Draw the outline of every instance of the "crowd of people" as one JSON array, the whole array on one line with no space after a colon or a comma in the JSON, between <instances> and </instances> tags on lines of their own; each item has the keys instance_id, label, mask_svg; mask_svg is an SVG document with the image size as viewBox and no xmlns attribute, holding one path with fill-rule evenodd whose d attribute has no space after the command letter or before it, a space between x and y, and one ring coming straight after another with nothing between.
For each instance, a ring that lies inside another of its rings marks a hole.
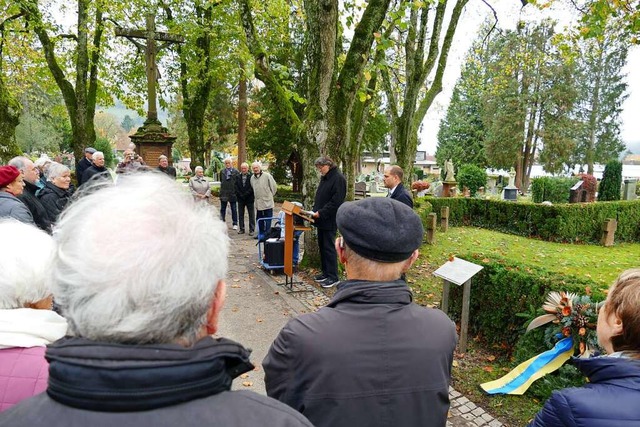
<instances>
[{"instance_id":1,"label":"crowd of people","mask_svg":"<svg viewBox=\"0 0 640 427\"><path fill-rule=\"evenodd\" d=\"M188 193L167 172L123 174L114 185L109 178L91 178L80 185L87 190L69 202L72 191L68 167L55 163L47 164L45 185L40 189L37 166L27 158L17 158L0 168L0 311L0 426L144 426L148 425L303 426L445 426L449 407L449 388L456 338L455 324L440 310L416 305L404 276L418 258L424 232L421 220L407 201L400 168L384 170L389 196L345 202L346 182L333 160L323 155L314 162L321 177L311 213L317 229L323 276L316 277L323 287L338 286L327 307L289 320L276 337L263 362L267 397L248 391L230 391L233 379L254 368L247 347L226 338L214 338L225 301L229 250L229 231L223 221L227 211L214 212L208 205L210 187L200 167L190 181ZM564 426L633 425L640 420L640 408L633 404L640 391L640 268L623 272L610 289L598 317L598 339L607 354L575 363L591 380L587 386L555 392L532 422L533 426ZM275 182L259 163L243 164L236 171L230 163L220 175L234 184L224 198L232 207L232 225L241 233L246 230L244 221L232 205L242 202L240 211L256 209L256 218L272 216ZM43 228L34 219L32 212L46 212L47 226ZM35 191L28 203L20 200L29 182ZM100 158L94 150L83 177ZM337 262L343 265L347 280L339 280ZM249 232L257 230L250 216Z\"/></svg>"}]
</instances>

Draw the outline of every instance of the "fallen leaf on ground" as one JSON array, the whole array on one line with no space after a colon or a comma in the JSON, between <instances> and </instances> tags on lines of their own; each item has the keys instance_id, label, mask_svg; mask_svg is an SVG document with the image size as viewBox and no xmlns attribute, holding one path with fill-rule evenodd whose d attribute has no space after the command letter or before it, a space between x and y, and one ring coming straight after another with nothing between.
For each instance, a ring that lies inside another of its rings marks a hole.
<instances>
[{"instance_id":1,"label":"fallen leaf on ground","mask_svg":"<svg viewBox=\"0 0 640 427\"><path fill-rule=\"evenodd\" d=\"M234 281L232 282L238 282L241 280L237 278L236 278L232 280Z\"/></svg>"},{"instance_id":2,"label":"fallen leaf on ground","mask_svg":"<svg viewBox=\"0 0 640 427\"><path fill-rule=\"evenodd\" d=\"M482 368L484 371L489 372L493 372L493 367L491 366L486 366Z\"/></svg>"},{"instance_id":3,"label":"fallen leaf on ground","mask_svg":"<svg viewBox=\"0 0 640 427\"><path fill-rule=\"evenodd\" d=\"M490 361L494 361L496 358L497 357L493 355L489 355L488 357L487 355L487 360Z\"/></svg>"},{"instance_id":4,"label":"fallen leaf on ground","mask_svg":"<svg viewBox=\"0 0 640 427\"><path fill-rule=\"evenodd\" d=\"M246 374L242 374L240 377L240 378L245 379L249 377L249 375L245 373Z\"/></svg>"},{"instance_id":5,"label":"fallen leaf on ground","mask_svg":"<svg viewBox=\"0 0 640 427\"><path fill-rule=\"evenodd\" d=\"M262 323L263 321L263 319L258 318L255 320L259 323Z\"/></svg>"},{"instance_id":6,"label":"fallen leaf on ground","mask_svg":"<svg viewBox=\"0 0 640 427\"><path fill-rule=\"evenodd\" d=\"M234 285L236 284L232 285L231 284L231 288L241 288L241 286L239 285Z\"/></svg>"},{"instance_id":7,"label":"fallen leaf on ground","mask_svg":"<svg viewBox=\"0 0 640 427\"><path fill-rule=\"evenodd\" d=\"M230 310L233 312L237 312L239 310L238 307L234 307Z\"/></svg>"},{"instance_id":8,"label":"fallen leaf on ground","mask_svg":"<svg viewBox=\"0 0 640 427\"><path fill-rule=\"evenodd\" d=\"M253 382L249 381L244 381L246 382L242 382L242 385L246 387L251 387L253 384Z\"/></svg>"},{"instance_id":9,"label":"fallen leaf on ground","mask_svg":"<svg viewBox=\"0 0 640 427\"><path fill-rule=\"evenodd\" d=\"M452 362L453 367L457 367L459 366L459 362L455 360Z\"/></svg>"}]
</instances>

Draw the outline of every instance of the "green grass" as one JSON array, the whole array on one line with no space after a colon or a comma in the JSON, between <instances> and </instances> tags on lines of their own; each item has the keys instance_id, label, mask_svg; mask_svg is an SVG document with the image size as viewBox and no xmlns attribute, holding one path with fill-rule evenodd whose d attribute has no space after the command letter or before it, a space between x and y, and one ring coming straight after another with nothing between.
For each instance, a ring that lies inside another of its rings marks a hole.
<instances>
[{"instance_id":1,"label":"green grass","mask_svg":"<svg viewBox=\"0 0 640 427\"><path fill-rule=\"evenodd\" d=\"M435 245L424 244L420 250L421 254L413 268L408 274L409 282L417 296L417 300L425 305L437 305L440 299L441 281L430 274L447 261L449 255L473 253L488 259L508 259L534 268L539 267L558 274L590 278L603 289L607 288L621 272L629 268L640 266L640 244L623 243L610 247L591 245L565 244L549 242L521 237L478 228L464 227L452 227L445 233L437 232Z\"/></svg>"},{"instance_id":2,"label":"green grass","mask_svg":"<svg viewBox=\"0 0 640 427\"><path fill-rule=\"evenodd\" d=\"M591 278L602 291L606 289L621 272L629 268L640 266L640 244L618 244L612 247L555 243L521 237L478 228L464 227L452 227L445 233L437 232L435 245L424 244L420 250L420 256L408 274L408 281L413 291L416 302L425 306L439 307L442 290L442 281L431 274L448 260L450 254L476 254L483 258L494 259L505 259L527 265L532 269L541 268L557 274ZM467 354L456 354L453 371L453 387L510 426L521 426L527 424L544 403L529 395L517 396L488 396L479 389L479 384L500 377L514 367L514 362L504 356L504 348L488 348L480 341L471 337Z\"/></svg>"}]
</instances>

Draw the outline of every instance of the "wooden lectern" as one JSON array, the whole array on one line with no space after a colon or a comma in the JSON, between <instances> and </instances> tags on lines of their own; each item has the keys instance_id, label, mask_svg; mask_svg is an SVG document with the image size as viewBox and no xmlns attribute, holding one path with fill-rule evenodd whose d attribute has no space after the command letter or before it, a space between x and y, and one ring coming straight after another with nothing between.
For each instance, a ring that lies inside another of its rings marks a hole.
<instances>
[{"instance_id":1,"label":"wooden lectern","mask_svg":"<svg viewBox=\"0 0 640 427\"><path fill-rule=\"evenodd\" d=\"M294 236L294 231L308 231L312 229L310 227L295 225L294 216L298 216L310 222L314 222L312 218L307 215L300 207L288 201L285 201L282 206L282 211L285 212L285 222L284 226L285 230L284 257L285 286L291 293L293 290L293 258Z\"/></svg>"}]
</instances>

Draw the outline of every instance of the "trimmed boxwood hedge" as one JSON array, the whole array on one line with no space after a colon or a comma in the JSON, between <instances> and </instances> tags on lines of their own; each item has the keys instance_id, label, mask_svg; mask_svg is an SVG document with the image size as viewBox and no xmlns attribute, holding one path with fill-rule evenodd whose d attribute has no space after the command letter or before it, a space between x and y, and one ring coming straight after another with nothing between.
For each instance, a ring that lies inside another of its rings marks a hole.
<instances>
[{"instance_id":1,"label":"trimmed boxwood hedge","mask_svg":"<svg viewBox=\"0 0 640 427\"><path fill-rule=\"evenodd\" d=\"M519 264L503 259L482 259L472 254L460 254L459 257L484 267L472 280L471 287L469 332L471 336L480 334L483 341L492 344L498 344L507 349L513 349L524 333L523 325L526 320L516 314L526 313L541 307L549 291L562 291L573 292L583 295L588 285L592 290L592 300L597 301L604 300L605 296L593 280L552 273L538 267L534 268L523 264ZM449 315L458 322L460 318L462 306L462 286L451 285L450 292Z\"/></svg>"},{"instance_id":2,"label":"trimmed boxwood hedge","mask_svg":"<svg viewBox=\"0 0 640 427\"><path fill-rule=\"evenodd\" d=\"M433 212L440 214L441 207L449 205L449 222L451 226L469 225L527 237L540 238L547 241L570 242L599 243L602 233L602 225L607 218L617 219L618 223L615 239L619 242L640 242L640 200L628 201L567 204L548 205L469 198L444 198L424 197L425 201L431 204Z\"/></svg>"}]
</instances>

